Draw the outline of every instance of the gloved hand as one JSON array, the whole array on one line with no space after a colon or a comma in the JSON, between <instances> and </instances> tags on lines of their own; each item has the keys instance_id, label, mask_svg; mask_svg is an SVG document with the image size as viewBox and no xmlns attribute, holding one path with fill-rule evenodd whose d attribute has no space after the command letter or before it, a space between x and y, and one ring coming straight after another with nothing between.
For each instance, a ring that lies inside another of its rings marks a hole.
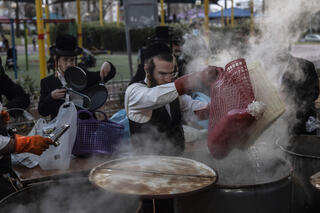
<instances>
[{"instance_id":1,"label":"gloved hand","mask_svg":"<svg viewBox=\"0 0 320 213\"><path fill-rule=\"evenodd\" d=\"M49 145L53 143L51 139L37 135L33 136L24 136L16 134L15 137L15 151L16 153L29 152L37 155L41 155L43 151L44 151L49 148Z\"/></svg>"},{"instance_id":2,"label":"gloved hand","mask_svg":"<svg viewBox=\"0 0 320 213\"><path fill-rule=\"evenodd\" d=\"M4 110L2 110L0 114L1 118L3 123L5 124L10 120L10 116L8 112Z\"/></svg>"},{"instance_id":3,"label":"gloved hand","mask_svg":"<svg viewBox=\"0 0 320 213\"><path fill-rule=\"evenodd\" d=\"M197 72L182 76L174 81L176 89L177 89L179 95L181 95L193 92L198 90L202 88L210 88L211 84L216 80L220 72L224 71L222 70L224 69L220 67L210 66L204 70L200 72Z\"/></svg>"}]
</instances>

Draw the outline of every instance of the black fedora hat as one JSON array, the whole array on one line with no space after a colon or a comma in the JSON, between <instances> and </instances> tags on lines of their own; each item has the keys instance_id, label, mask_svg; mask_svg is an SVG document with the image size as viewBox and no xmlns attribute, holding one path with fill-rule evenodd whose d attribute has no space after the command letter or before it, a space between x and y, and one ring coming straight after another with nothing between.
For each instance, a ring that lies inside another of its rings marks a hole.
<instances>
[{"instance_id":1,"label":"black fedora hat","mask_svg":"<svg viewBox=\"0 0 320 213\"><path fill-rule=\"evenodd\" d=\"M76 56L81 54L83 49L77 46L77 41L75 37L71 35L67 34L63 34L58 36L57 36L55 45L51 46L50 48L50 52L52 55L65 56Z\"/></svg>"}]
</instances>

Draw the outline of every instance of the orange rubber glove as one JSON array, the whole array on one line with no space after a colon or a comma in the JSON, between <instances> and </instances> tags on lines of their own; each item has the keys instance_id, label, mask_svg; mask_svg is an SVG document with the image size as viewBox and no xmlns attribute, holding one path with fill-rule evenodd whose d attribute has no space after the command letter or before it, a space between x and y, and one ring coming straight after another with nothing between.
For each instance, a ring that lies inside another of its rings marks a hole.
<instances>
[{"instance_id":1,"label":"orange rubber glove","mask_svg":"<svg viewBox=\"0 0 320 213\"><path fill-rule=\"evenodd\" d=\"M37 135L33 136L24 136L16 134L15 137L15 149L16 153L29 152L37 155L41 155L43 151L44 151L49 148L49 145L53 143L51 139Z\"/></svg>"},{"instance_id":2,"label":"orange rubber glove","mask_svg":"<svg viewBox=\"0 0 320 213\"><path fill-rule=\"evenodd\" d=\"M2 110L0 114L1 116L1 118L5 125L10 119L10 116L8 112L4 110Z\"/></svg>"}]
</instances>

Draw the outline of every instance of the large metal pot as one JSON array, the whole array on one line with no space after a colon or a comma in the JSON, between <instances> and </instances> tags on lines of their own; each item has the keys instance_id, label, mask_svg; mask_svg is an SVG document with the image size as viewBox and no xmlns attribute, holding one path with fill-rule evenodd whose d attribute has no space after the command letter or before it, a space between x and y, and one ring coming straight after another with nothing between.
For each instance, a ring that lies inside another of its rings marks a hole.
<instances>
[{"instance_id":1,"label":"large metal pot","mask_svg":"<svg viewBox=\"0 0 320 213\"><path fill-rule=\"evenodd\" d=\"M104 212L113 213L133 213L137 211L139 202L137 198L112 193L108 193L100 190L95 187L85 178L74 178L70 179L66 179L58 181L54 181L32 185L31 187L25 188L8 196L0 201L0 206L1 212L11 213L15 212L34 213L45 213L57 212L94 213Z\"/></svg>"},{"instance_id":2,"label":"large metal pot","mask_svg":"<svg viewBox=\"0 0 320 213\"><path fill-rule=\"evenodd\" d=\"M310 177L314 174L320 171L320 137L312 135L302 135L298 136L292 137L288 144L279 144L286 154L291 163L293 167L293 175L302 186L305 191L307 196L307 200L312 212L320 212L320 192L315 189L310 182ZM295 194L298 190L295 186L294 190Z\"/></svg>"},{"instance_id":3,"label":"large metal pot","mask_svg":"<svg viewBox=\"0 0 320 213\"><path fill-rule=\"evenodd\" d=\"M233 151L238 153L231 153L230 159L218 160L213 159L209 152L205 150L187 154L188 157L204 163L217 171L218 176L218 180L215 186L207 191L198 193L193 195L176 199L175 205L177 213L199 212L206 213L206 212L225 213L243 212L250 213L263 213L278 212L287 213L291 212L291 192L292 184L290 175L291 171L290 165L284 160L279 158L272 159L256 150L256 154L261 158L258 162L250 158L250 155L246 156L246 153L239 151ZM238 156L242 156L242 158L238 160Z\"/></svg>"}]
</instances>

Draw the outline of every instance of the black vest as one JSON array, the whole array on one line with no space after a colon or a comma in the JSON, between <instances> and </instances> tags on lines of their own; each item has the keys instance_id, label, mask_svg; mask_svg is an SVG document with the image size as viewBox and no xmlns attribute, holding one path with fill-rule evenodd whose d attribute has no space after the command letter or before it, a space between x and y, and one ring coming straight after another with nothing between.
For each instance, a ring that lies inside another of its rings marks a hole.
<instances>
[{"instance_id":1,"label":"black vest","mask_svg":"<svg viewBox=\"0 0 320 213\"><path fill-rule=\"evenodd\" d=\"M129 119L130 130L131 136L131 142L134 148L139 152L146 154L174 155L180 155L184 151L185 145L184 133L181 120L181 116L179 100L178 98L170 103L170 107L171 117L164 106L159 108L152 111L152 116L149 122L145 123L138 123L133 121Z\"/></svg>"}]
</instances>

